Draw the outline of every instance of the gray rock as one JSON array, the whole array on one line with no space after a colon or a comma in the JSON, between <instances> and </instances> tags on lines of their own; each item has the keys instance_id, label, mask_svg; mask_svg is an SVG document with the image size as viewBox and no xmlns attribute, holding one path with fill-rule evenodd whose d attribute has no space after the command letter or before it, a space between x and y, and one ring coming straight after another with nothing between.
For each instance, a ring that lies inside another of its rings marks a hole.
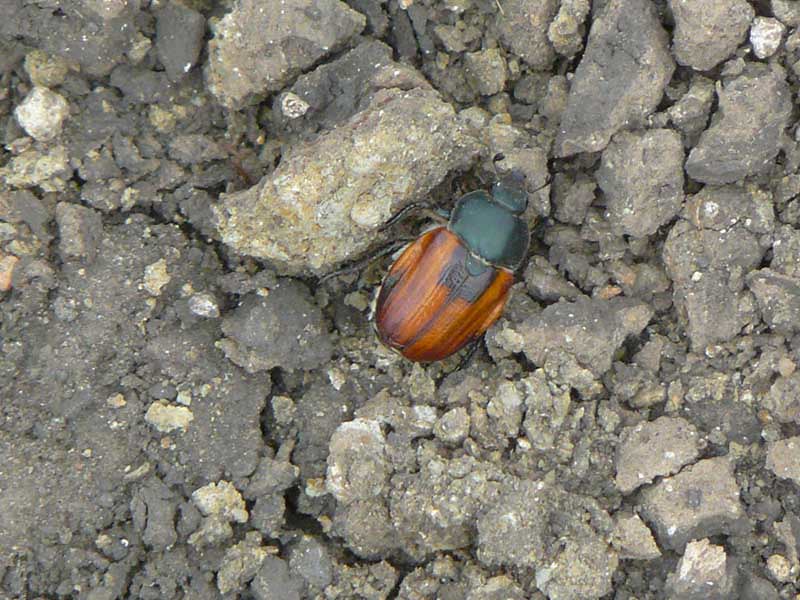
<instances>
[{"instance_id":1,"label":"gray rock","mask_svg":"<svg viewBox=\"0 0 800 600\"><path fill-rule=\"evenodd\" d=\"M697 136L705 129L715 96L715 90L714 83L711 79L695 74L688 91L672 106L667 111L671 122L681 130L686 136Z\"/></svg>"},{"instance_id":2,"label":"gray rock","mask_svg":"<svg viewBox=\"0 0 800 600\"><path fill-rule=\"evenodd\" d=\"M678 62L701 71L709 70L730 56L744 40L755 10L744 0L721 0L710 2L703 0L670 0L669 5L675 20L675 29L673 41L673 49Z\"/></svg>"},{"instance_id":3,"label":"gray rock","mask_svg":"<svg viewBox=\"0 0 800 600\"><path fill-rule=\"evenodd\" d=\"M692 221L679 220L671 229L663 248L663 260L674 287L673 297L675 303L688 322L687 331L694 349L701 350L710 344L724 342L736 336L744 326L755 318L755 300L744 289L744 275L759 265L764 253L760 237L772 231L774 220L771 202L767 195L757 191L747 192L739 188L706 186L703 190L687 199L687 215Z\"/></svg>"},{"instance_id":4,"label":"gray rock","mask_svg":"<svg viewBox=\"0 0 800 600\"><path fill-rule=\"evenodd\" d=\"M790 336L800 330L800 279L783 275L768 268L749 273L747 280L748 286L755 296L764 320L770 328L777 332Z\"/></svg>"},{"instance_id":5,"label":"gray rock","mask_svg":"<svg viewBox=\"0 0 800 600\"><path fill-rule=\"evenodd\" d=\"M478 519L477 557L480 562L489 567L536 570L536 586L554 600L586 598L599 598L612 590L611 578L617 568L618 560L616 552L610 548L604 538L611 532L611 520L593 500L566 492L541 482L522 480L513 483L495 504ZM585 513L592 515L590 523L579 517Z\"/></svg>"},{"instance_id":6,"label":"gray rock","mask_svg":"<svg viewBox=\"0 0 800 600\"><path fill-rule=\"evenodd\" d=\"M766 467L778 477L789 479L800 485L800 437L790 437L769 444L767 452Z\"/></svg>"},{"instance_id":7,"label":"gray rock","mask_svg":"<svg viewBox=\"0 0 800 600\"><path fill-rule=\"evenodd\" d=\"M619 132L603 152L601 165L596 175L598 184L606 194L608 213L607 217L614 231L619 234L640 237L652 234L678 214L683 202L683 145L679 133L666 129L656 129L643 132Z\"/></svg>"},{"instance_id":8,"label":"gray rock","mask_svg":"<svg viewBox=\"0 0 800 600\"><path fill-rule=\"evenodd\" d=\"M542 256L533 256L529 262L524 272L524 278L527 289L533 298L548 302L556 302L562 299L575 300L584 294L563 276Z\"/></svg>"},{"instance_id":9,"label":"gray rock","mask_svg":"<svg viewBox=\"0 0 800 600\"><path fill-rule=\"evenodd\" d=\"M630 364L615 362L613 371L610 375L607 386L610 382L611 389L614 397L634 408L642 408L654 406L663 402L666 396L666 385L659 380L655 373L637 364Z\"/></svg>"},{"instance_id":10,"label":"gray rock","mask_svg":"<svg viewBox=\"0 0 800 600\"><path fill-rule=\"evenodd\" d=\"M495 505L501 489L502 473L495 465L478 461L468 455L453 460L434 458L424 463L416 473L396 474L392 479L389 511L396 534L395 543L399 543L403 550L412 556L421 558L436 552L451 550L468 546L473 542L476 520L485 507Z\"/></svg>"},{"instance_id":11,"label":"gray rock","mask_svg":"<svg viewBox=\"0 0 800 600\"><path fill-rule=\"evenodd\" d=\"M221 562L217 576L217 587L222 595L231 592L241 592L244 587L258 572L263 562L268 557L268 548L262 545L261 533L249 531L243 541L228 548Z\"/></svg>"},{"instance_id":12,"label":"gray rock","mask_svg":"<svg viewBox=\"0 0 800 600\"><path fill-rule=\"evenodd\" d=\"M221 103L228 108L238 108L256 99L259 95L280 90L291 80L320 59L342 48L351 38L362 30L365 24L365 17L338 0L293 0L286 2L271 0L266 3L255 0L239 0L231 12L218 22L214 28L214 36L208 45L209 56L206 73L208 87Z\"/></svg>"},{"instance_id":13,"label":"gray rock","mask_svg":"<svg viewBox=\"0 0 800 600\"><path fill-rule=\"evenodd\" d=\"M539 369L521 381L526 391L525 400L526 411L523 426L526 436L534 449L543 452L552 452L556 449L556 445L562 430L568 427L567 419L572 405L569 386L558 386L547 379L543 369Z\"/></svg>"},{"instance_id":14,"label":"gray rock","mask_svg":"<svg viewBox=\"0 0 800 600\"><path fill-rule=\"evenodd\" d=\"M382 498L373 498L365 501L358 500L346 505L338 504L333 520L333 533L342 538L347 548L360 558L367 560L377 560L382 556L388 555L395 551L401 544L399 540L388 509Z\"/></svg>"},{"instance_id":15,"label":"gray rock","mask_svg":"<svg viewBox=\"0 0 800 600\"><path fill-rule=\"evenodd\" d=\"M521 349L531 361L538 365L544 364L550 352L562 351L574 357L580 365L598 377L610 369L614 354L629 335L638 335L649 322L653 312L649 306L633 299L616 297L609 300L594 298L580 298L574 302L562 302L549 306L541 313L527 319L517 327L522 339Z\"/></svg>"},{"instance_id":16,"label":"gray rock","mask_svg":"<svg viewBox=\"0 0 800 600\"><path fill-rule=\"evenodd\" d=\"M202 14L190 7L174 0L161 6L156 15L156 38L155 45L159 59L164 67L170 80L174 82L180 81L196 64L202 47L205 30L205 19Z\"/></svg>"},{"instance_id":17,"label":"gray rock","mask_svg":"<svg viewBox=\"0 0 800 600\"><path fill-rule=\"evenodd\" d=\"M506 61L500 50L495 48L464 54L464 61L465 75L470 86L480 95L488 96L496 94L504 90L508 73L508 69Z\"/></svg>"},{"instance_id":18,"label":"gray rock","mask_svg":"<svg viewBox=\"0 0 800 600\"><path fill-rule=\"evenodd\" d=\"M83 260L88 264L92 263L97 255L103 231L102 221L99 213L89 208L66 202L60 202L56 207L56 220L59 231L59 252L62 262L76 259Z\"/></svg>"},{"instance_id":19,"label":"gray rock","mask_svg":"<svg viewBox=\"0 0 800 600\"><path fill-rule=\"evenodd\" d=\"M392 60L392 48L379 41L368 39L335 60L330 61L299 77L285 94L278 94L274 101L272 114L277 125L292 131L300 129L303 133L332 129L363 109L372 95L381 89L397 87L403 89L430 88L430 85L421 73L408 65ZM302 118L291 119L285 113L284 104L287 94L293 94L303 103L309 106Z\"/></svg>"},{"instance_id":20,"label":"gray rock","mask_svg":"<svg viewBox=\"0 0 800 600\"><path fill-rule=\"evenodd\" d=\"M358 500L368 500L383 493L391 472L391 467L385 452L386 440L378 422L365 419L356 419L344 423L337 428L330 440L330 451L327 462L326 487L339 503L348 504Z\"/></svg>"},{"instance_id":21,"label":"gray rock","mask_svg":"<svg viewBox=\"0 0 800 600\"><path fill-rule=\"evenodd\" d=\"M227 337L220 341L220 346L229 359L251 373L269 370L277 366L290 370L315 368L329 359L332 351L327 325L319 308L314 304L306 287L299 282L284 278L263 297L253 294L246 296L237 308L223 319L222 330Z\"/></svg>"},{"instance_id":22,"label":"gray rock","mask_svg":"<svg viewBox=\"0 0 800 600\"><path fill-rule=\"evenodd\" d=\"M555 58L555 53L548 40L547 34L550 23L558 9L558 0L510 0L503 3L503 10L497 12L496 28L502 44L513 53L518 56L535 70L548 70Z\"/></svg>"},{"instance_id":23,"label":"gray rock","mask_svg":"<svg viewBox=\"0 0 800 600\"><path fill-rule=\"evenodd\" d=\"M777 271L787 276L796 278L800 276L800 263L797 259L800 254L800 231L789 225L784 225L776 230L772 249L773 253L773 257L770 266L772 270Z\"/></svg>"},{"instance_id":24,"label":"gray rock","mask_svg":"<svg viewBox=\"0 0 800 600\"><path fill-rule=\"evenodd\" d=\"M432 91L421 89L406 91L392 89L378 92L368 107L342 126L321 135L311 143L297 145L291 153L285 155L276 170L254 188L222 197L224 205L216 210L221 238L237 252L271 260L290 273L323 272L367 249L375 240L377 229L395 212L410 202L422 198L453 169L464 168L478 151L478 143L467 135L450 105L445 103ZM407 149L398 155L398 146Z\"/></svg>"},{"instance_id":25,"label":"gray rock","mask_svg":"<svg viewBox=\"0 0 800 600\"><path fill-rule=\"evenodd\" d=\"M372 564L355 563L337 565L335 581L325 592L329 598L358 598L359 596L378 599L389 598L395 591L401 574L386 560Z\"/></svg>"},{"instance_id":26,"label":"gray rock","mask_svg":"<svg viewBox=\"0 0 800 600\"><path fill-rule=\"evenodd\" d=\"M641 515L655 529L659 544L681 553L689 540L722 534L743 533L747 530L748 521L741 502L739 487L734 476L732 463L726 456L699 461L673 477L665 478L651 488L644 490L641 495Z\"/></svg>"},{"instance_id":27,"label":"gray rock","mask_svg":"<svg viewBox=\"0 0 800 600\"><path fill-rule=\"evenodd\" d=\"M301 583L290 574L288 565L286 561L276 556L270 556L264 559L258 572L250 585L250 591L257 600L301 600Z\"/></svg>"},{"instance_id":28,"label":"gray rock","mask_svg":"<svg viewBox=\"0 0 800 600\"><path fill-rule=\"evenodd\" d=\"M638 515L623 515L617 514L615 518L615 524L611 542L613 547L618 551L620 559L650 560L661 557L661 553L655 541L651 532Z\"/></svg>"},{"instance_id":29,"label":"gray rock","mask_svg":"<svg viewBox=\"0 0 800 600\"><path fill-rule=\"evenodd\" d=\"M616 459L616 486L624 494L629 494L640 486L651 483L658 476L672 475L697 458L700 450L700 442L697 429L685 419L662 416L654 421L641 423L624 429L621 433Z\"/></svg>"},{"instance_id":30,"label":"gray rock","mask_svg":"<svg viewBox=\"0 0 800 600\"><path fill-rule=\"evenodd\" d=\"M302 578L310 589L319 593L329 585L333 578L333 562L328 549L317 537L309 535L303 535L298 541L290 546L288 559L290 572L296 577Z\"/></svg>"},{"instance_id":31,"label":"gray rock","mask_svg":"<svg viewBox=\"0 0 800 600\"><path fill-rule=\"evenodd\" d=\"M110 83L121 91L127 100L139 104L168 103L175 93L175 88L165 72L155 71L139 66L123 64L116 67L111 74ZM119 148L114 146L115 154Z\"/></svg>"},{"instance_id":32,"label":"gray rock","mask_svg":"<svg viewBox=\"0 0 800 600\"><path fill-rule=\"evenodd\" d=\"M256 501L251 512L250 524L265 536L272 538L278 537L283 533L282 529L285 523L286 502L282 494L260 496Z\"/></svg>"},{"instance_id":33,"label":"gray rock","mask_svg":"<svg viewBox=\"0 0 800 600\"><path fill-rule=\"evenodd\" d=\"M772 69L766 65L750 64L742 75L718 89L719 107L710 127L702 134L698 143L691 151L686 162L687 173L694 179L709 184L729 183L769 170L781 146L781 138L789 120L792 105L790 91L785 79L785 73L779 68Z\"/></svg>"},{"instance_id":34,"label":"gray rock","mask_svg":"<svg viewBox=\"0 0 800 600\"><path fill-rule=\"evenodd\" d=\"M174 524L177 505L177 498L162 481L154 478L150 480L136 491L130 505L135 528L140 531L145 544L156 550L164 550L172 546L177 540L177 535Z\"/></svg>"},{"instance_id":35,"label":"gray rock","mask_svg":"<svg viewBox=\"0 0 800 600\"><path fill-rule=\"evenodd\" d=\"M588 210L595 198L595 192L597 185L593 179L582 173L573 174L569 173L555 173L553 180L552 190L554 213L555 217L562 222L577 225L581 225L584 221Z\"/></svg>"},{"instance_id":36,"label":"gray rock","mask_svg":"<svg viewBox=\"0 0 800 600\"><path fill-rule=\"evenodd\" d=\"M277 460L266 456L261 459L256 470L251 476L249 484L244 490L243 495L247 500L252 500L262 496L266 496L283 492L294 484L298 475L298 467L284 460Z\"/></svg>"},{"instance_id":37,"label":"gray rock","mask_svg":"<svg viewBox=\"0 0 800 600\"><path fill-rule=\"evenodd\" d=\"M667 577L667 597L671 600L725 600L733 597L735 587L737 579L735 561L728 560L724 547L710 544L708 538L687 543L684 554L678 563L675 571Z\"/></svg>"},{"instance_id":38,"label":"gray rock","mask_svg":"<svg viewBox=\"0 0 800 600\"><path fill-rule=\"evenodd\" d=\"M583 48L583 36L585 28L584 24L590 9L590 0L567 0L560 3L559 12L548 28L548 37L557 53L571 58Z\"/></svg>"},{"instance_id":39,"label":"gray rock","mask_svg":"<svg viewBox=\"0 0 800 600\"><path fill-rule=\"evenodd\" d=\"M169 144L168 153L169 157L184 165L193 165L199 163L225 159L228 159L228 153L215 142L212 137L204 134L184 134L176 136L170 140Z\"/></svg>"},{"instance_id":40,"label":"gray rock","mask_svg":"<svg viewBox=\"0 0 800 600\"><path fill-rule=\"evenodd\" d=\"M789 27L797 27L800 23L800 6L792 0L771 0L771 8L774 15L784 24Z\"/></svg>"},{"instance_id":41,"label":"gray rock","mask_svg":"<svg viewBox=\"0 0 800 600\"><path fill-rule=\"evenodd\" d=\"M512 578L506 575L501 575L490 578L485 584L479 584L475 587L469 590L465 600L524 600L528 597L520 586L516 584Z\"/></svg>"},{"instance_id":42,"label":"gray rock","mask_svg":"<svg viewBox=\"0 0 800 600\"><path fill-rule=\"evenodd\" d=\"M0 191L0 217L7 225L25 223L41 242L49 242L52 238L48 226L53 217L53 211L51 206L46 206L30 190L20 190L16 191Z\"/></svg>"},{"instance_id":43,"label":"gray rock","mask_svg":"<svg viewBox=\"0 0 800 600\"><path fill-rule=\"evenodd\" d=\"M765 579L759 577L753 573L744 578L740 592L739 600L780 600L780 596L771 583Z\"/></svg>"},{"instance_id":44,"label":"gray rock","mask_svg":"<svg viewBox=\"0 0 800 600\"><path fill-rule=\"evenodd\" d=\"M780 423L800 423L800 371L797 371L787 376L781 376L777 377L762 401L764 406Z\"/></svg>"},{"instance_id":45,"label":"gray rock","mask_svg":"<svg viewBox=\"0 0 800 600\"><path fill-rule=\"evenodd\" d=\"M10 0L0 4L0 38L7 40L21 40L27 47L40 49L48 53L78 64L82 73L98 78L108 75L114 66L135 56L135 48L141 34L135 20L140 7L124 2L75 2L55 10L49 6L29 4L24 0Z\"/></svg>"},{"instance_id":46,"label":"gray rock","mask_svg":"<svg viewBox=\"0 0 800 600\"><path fill-rule=\"evenodd\" d=\"M433 432L437 439L446 444L458 445L462 443L469 434L470 428L470 415L465 407L458 407L447 412L438 419L433 428Z\"/></svg>"},{"instance_id":47,"label":"gray rock","mask_svg":"<svg viewBox=\"0 0 800 600\"><path fill-rule=\"evenodd\" d=\"M556 156L568 156L581 152L595 152L604 149L614 133L623 128L632 128L642 124L646 116L658 106L675 66L668 49L668 39L652 4L645 0L609 0L593 21L586 49L573 79L566 108L563 114L555 146Z\"/></svg>"}]
</instances>

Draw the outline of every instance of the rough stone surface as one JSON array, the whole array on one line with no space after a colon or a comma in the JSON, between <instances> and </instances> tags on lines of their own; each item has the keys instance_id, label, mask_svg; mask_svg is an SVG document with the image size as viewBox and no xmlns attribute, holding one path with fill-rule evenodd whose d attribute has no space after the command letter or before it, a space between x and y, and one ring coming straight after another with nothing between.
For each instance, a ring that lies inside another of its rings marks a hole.
<instances>
[{"instance_id":1,"label":"rough stone surface","mask_svg":"<svg viewBox=\"0 0 800 600\"><path fill-rule=\"evenodd\" d=\"M496 505L488 510L478 521L478 559L488 566L536 570L536 586L553 599L580 598L600 598L611 591L611 577L618 564L617 554L603 538L610 533L611 519L591 500L535 481L518 481L507 490ZM592 517L588 523L578 516L585 512Z\"/></svg>"},{"instance_id":2,"label":"rough stone surface","mask_svg":"<svg viewBox=\"0 0 800 600\"><path fill-rule=\"evenodd\" d=\"M641 486L652 482L656 477L671 475L679 471L685 465L697 458L700 450L700 441L697 429L683 418L677 417L673 418L664 416L650 422L641 423L624 429L620 436L616 460L616 485L623 494L628 494Z\"/></svg>"},{"instance_id":3,"label":"rough stone surface","mask_svg":"<svg viewBox=\"0 0 800 600\"><path fill-rule=\"evenodd\" d=\"M590 10L590 0L567 0L561 2L558 13L552 21L548 30L548 37L557 53L571 58L583 48L583 36L584 24Z\"/></svg>"},{"instance_id":4,"label":"rough stone surface","mask_svg":"<svg viewBox=\"0 0 800 600\"><path fill-rule=\"evenodd\" d=\"M706 186L703 190L687 199L688 220L679 220L671 229L663 248L663 259L669 275L673 282L675 303L687 320L687 332L694 348L700 350L711 344L729 340L738 334L755 316L755 300L744 288L744 275L760 264L764 251L761 241L763 235L771 233L774 223L773 209L769 197L757 191L749 192L737 188Z\"/></svg>"},{"instance_id":5,"label":"rough stone surface","mask_svg":"<svg viewBox=\"0 0 800 600\"><path fill-rule=\"evenodd\" d=\"M800 448L800 437L791 437L771 443L768 448L766 463L766 467L779 477L792 480L800 486Z\"/></svg>"},{"instance_id":6,"label":"rough stone surface","mask_svg":"<svg viewBox=\"0 0 800 600\"><path fill-rule=\"evenodd\" d=\"M157 401L151 404L145 415L145 420L157 430L162 433L166 433L177 430L187 430L194 418L193 414L187 407L177 406L173 406L163 402Z\"/></svg>"},{"instance_id":7,"label":"rough stone surface","mask_svg":"<svg viewBox=\"0 0 800 600\"><path fill-rule=\"evenodd\" d=\"M747 278L748 286L755 296L764 320L773 330L790 336L800 330L800 279L783 275L769 269L762 269L750 273Z\"/></svg>"},{"instance_id":8,"label":"rough stone surface","mask_svg":"<svg viewBox=\"0 0 800 600\"><path fill-rule=\"evenodd\" d=\"M681 553L688 541L709 536L742 532L746 527L745 513L739 495L739 488L733 473L733 466L727 457L719 457L700 461L676 475L662 480L654 486L643 491L641 497L642 516L654 527L660 544Z\"/></svg>"},{"instance_id":9,"label":"rough stone surface","mask_svg":"<svg viewBox=\"0 0 800 600\"><path fill-rule=\"evenodd\" d=\"M536 365L544 365L550 353L564 352L575 357L579 365L599 376L610 368L614 353L628 335L635 335L642 331L652 317L652 309L645 304L628 298L615 298L608 300L581 298L574 302L562 302L549 306L541 313L520 324L519 331L522 337L521 349Z\"/></svg>"},{"instance_id":10,"label":"rough stone surface","mask_svg":"<svg viewBox=\"0 0 800 600\"><path fill-rule=\"evenodd\" d=\"M638 515L617 515L615 519L612 544L619 554L620 559L649 560L659 558L661 553L651 532Z\"/></svg>"},{"instance_id":11,"label":"rough stone surface","mask_svg":"<svg viewBox=\"0 0 800 600\"><path fill-rule=\"evenodd\" d=\"M243 498L236 488L229 481L221 481L217 483L210 483L192 492L192 499L200 512L207 516L219 515L228 520L240 523L247 522L248 515Z\"/></svg>"},{"instance_id":12,"label":"rough stone surface","mask_svg":"<svg viewBox=\"0 0 800 600\"><path fill-rule=\"evenodd\" d=\"M670 0L669 5L675 20L675 31L673 41L673 49L678 62L701 71L709 70L730 56L744 40L754 15L754 8L744 0L722 0L711 2L703 0Z\"/></svg>"},{"instance_id":13,"label":"rough stone surface","mask_svg":"<svg viewBox=\"0 0 800 600\"><path fill-rule=\"evenodd\" d=\"M653 5L645 0L611 0L604 5L592 24L586 49L573 79L566 108L563 113L555 148L556 156L568 156L581 152L595 152L604 149L615 132L624 127L631 128L643 123L644 118L658 106L675 66L668 49L668 38L657 18Z\"/></svg>"},{"instance_id":14,"label":"rough stone surface","mask_svg":"<svg viewBox=\"0 0 800 600\"><path fill-rule=\"evenodd\" d=\"M549 68L555 58L555 53L548 40L547 34L551 19L555 16L558 9L558 2L554 0L510 0L503 5L503 11L498 12L496 25L501 42L510 50L536 70L541 70Z\"/></svg>"},{"instance_id":15,"label":"rough stone surface","mask_svg":"<svg viewBox=\"0 0 800 600\"><path fill-rule=\"evenodd\" d=\"M19 124L31 137L41 141L47 141L59 136L61 132L64 120L69 116L69 105L64 97L44 87L36 86L19 106L15 109L14 113Z\"/></svg>"},{"instance_id":16,"label":"rough stone surface","mask_svg":"<svg viewBox=\"0 0 800 600\"><path fill-rule=\"evenodd\" d=\"M502 474L492 465L481 463L470 457L449 460L433 459L425 463L418 474L398 474L393 477L389 511L396 534L403 550L414 556L423 557L435 552L460 548L470 544L473 539L476 519L486 506L492 506L498 499L501 489Z\"/></svg>"},{"instance_id":17,"label":"rough stone surface","mask_svg":"<svg viewBox=\"0 0 800 600\"><path fill-rule=\"evenodd\" d=\"M290 574L287 561L275 556L270 556L265 559L250 586L250 592L256 600L301 600L301 584Z\"/></svg>"},{"instance_id":18,"label":"rough stone surface","mask_svg":"<svg viewBox=\"0 0 800 600\"><path fill-rule=\"evenodd\" d=\"M718 89L719 107L708 129L702 134L698 143L691 151L686 163L687 174L694 179L707 184L721 184L734 182L748 176L763 173L772 165L781 145L781 137L787 125L791 111L791 95L781 68L772 69L764 65L749 65L743 74Z\"/></svg>"},{"instance_id":19,"label":"rough stone surface","mask_svg":"<svg viewBox=\"0 0 800 600\"><path fill-rule=\"evenodd\" d=\"M390 469L385 453L386 441L378 422L364 419L357 419L341 424L331 437L326 480L326 486L339 503L348 504L356 500L367 500L381 494L390 474Z\"/></svg>"},{"instance_id":20,"label":"rough stone surface","mask_svg":"<svg viewBox=\"0 0 800 600\"><path fill-rule=\"evenodd\" d=\"M230 547L224 554L217 576L217 588L222 595L234 591L239 592L255 576L264 560L268 557L268 549L261 545L261 536L256 532L250 532L243 541Z\"/></svg>"},{"instance_id":21,"label":"rough stone surface","mask_svg":"<svg viewBox=\"0 0 800 600\"><path fill-rule=\"evenodd\" d=\"M791 226L784 225L776 229L774 238L773 249L773 257L770 265L771 269L790 277L796 278L800 277L800 262L796 259L800 254L800 231Z\"/></svg>"},{"instance_id":22,"label":"rough stone surface","mask_svg":"<svg viewBox=\"0 0 800 600\"><path fill-rule=\"evenodd\" d=\"M239 0L231 12L218 22L214 29L214 37L208 44L209 56L206 72L209 89L223 105L232 108L239 108L254 96L279 90L288 82L321 58L339 49L364 28L365 17L338 0L280 2L275 0L265 4L256 0Z\"/></svg>"},{"instance_id":23,"label":"rough stone surface","mask_svg":"<svg viewBox=\"0 0 800 600\"><path fill-rule=\"evenodd\" d=\"M291 370L314 368L329 359L331 352L331 344L326 324L319 308L312 301L308 291L302 283L285 278L272 288L265 297L254 294L248 295L235 310L223 319L222 329L227 337L220 341L220 346L230 360L252 373L268 370L278 366Z\"/></svg>"},{"instance_id":24,"label":"rough stone surface","mask_svg":"<svg viewBox=\"0 0 800 600\"><path fill-rule=\"evenodd\" d=\"M800 371L796 371L785 376L782 375L776 378L763 400L764 407L781 423L800 423Z\"/></svg>"},{"instance_id":25,"label":"rough stone surface","mask_svg":"<svg viewBox=\"0 0 800 600\"><path fill-rule=\"evenodd\" d=\"M750 30L750 41L755 55L761 59L767 58L773 55L779 47L786 29L784 25L778 19L767 17L756 17L753 21Z\"/></svg>"},{"instance_id":26,"label":"rough stone surface","mask_svg":"<svg viewBox=\"0 0 800 600\"><path fill-rule=\"evenodd\" d=\"M449 170L465 166L477 150L476 142L467 136L450 106L442 102L435 93L420 89L405 92L395 89L377 93L367 108L342 126L298 148L283 160L273 174L251 189L224 197L224 205L216 211L221 239L238 252L269 260L290 273L323 272L367 249L374 238L377 228L404 205L423 196L439 182ZM395 150L399 143L410 150L398 156Z\"/></svg>"},{"instance_id":27,"label":"rough stone surface","mask_svg":"<svg viewBox=\"0 0 800 600\"><path fill-rule=\"evenodd\" d=\"M202 14L190 7L178 2L168 2L158 11L156 21L156 37L155 46L160 60L163 65L170 80L174 82L180 81L195 66L201 51L203 39L205 33L206 21Z\"/></svg>"},{"instance_id":28,"label":"rough stone surface","mask_svg":"<svg viewBox=\"0 0 800 600\"><path fill-rule=\"evenodd\" d=\"M684 553L675 570L667 579L669 598L677 600L723 600L732 597L736 584L736 574L734 561L729 561L724 548L720 546L711 544L707 538L689 542L686 547Z\"/></svg>"},{"instance_id":29,"label":"rough stone surface","mask_svg":"<svg viewBox=\"0 0 800 600\"><path fill-rule=\"evenodd\" d=\"M680 136L676 132L665 129L657 129L639 133L619 132L603 152L601 165L596 175L598 184L606 195L609 220L614 230L624 235L641 237L655 233L659 227L669 222L679 211L683 202L683 147Z\"/></svg>"},{"instance_id":30,"label":"rough stone surface","mask_svg":"<svg viewBox=\"0 0 800 600\"><path fill-rule=\"evenodd\" d=\"M478 94L487 96L499 93L504 89L507 76L507 65L505 59L498 49L490 49L466 54L464 60L465 74L469 83Z\"/></svg>"},{"instance_id":31,"label":"rough stone surface","mask_svg":"<svg viewBox=\"0 0 800 600\"><path fill-rule=\"evenodd\" d=\"M82 259L89 263L93 262L97 254L103 232L101 219L99 213L89 208L63 201L56 206L56 220L59 230L59 253L62 260Z\"/></svg>"},{"instance_id":32,"label":"rough stone surface","mask_svg":"<svg viewBox=\"0 0 800 600\"><path fill-rule=\"evenodd\" d=\"M436 423L433 428L434 435L444 443L458 445L466 438L469 433L470 423L470 417L468 411L463 407L459 407L451 410L444 414Z\"/></svg>"}]
</instances>

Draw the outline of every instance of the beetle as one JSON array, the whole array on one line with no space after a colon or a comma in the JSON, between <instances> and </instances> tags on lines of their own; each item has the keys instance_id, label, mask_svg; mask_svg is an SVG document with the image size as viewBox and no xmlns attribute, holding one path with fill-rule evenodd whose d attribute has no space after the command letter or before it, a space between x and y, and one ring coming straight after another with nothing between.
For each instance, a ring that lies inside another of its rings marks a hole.
<instances>
[{"instance_id":1,"label":"beetle","mask_svg":"<svg viewBox=\"0 0 800 600\"><path fill-rule=\"evenodd\" d=\"M444 359L476 340L501 316L517 271L526 260L530 239L529 227L520 215L527 209L528 197L524 187L524 174L513 171L492 186L491 191L478 190L466 194L458 199L446 223L425 232L405 248L389 269L378 292L374 313L374 327L381 342L413 362L430 362Z\"/></svg>"}]
</instances>

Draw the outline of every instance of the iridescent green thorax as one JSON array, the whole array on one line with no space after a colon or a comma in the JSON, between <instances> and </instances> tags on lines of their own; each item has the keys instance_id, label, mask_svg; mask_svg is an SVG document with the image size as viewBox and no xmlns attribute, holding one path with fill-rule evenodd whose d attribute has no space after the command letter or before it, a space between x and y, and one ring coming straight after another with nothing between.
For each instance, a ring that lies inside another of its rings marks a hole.
<instances>
[{"instance_id":1,"label":"iridescent green thorax","mask_svg":"<svg viewBox=\"0 0 800 600\"><path fill-rule=\"evenodd\" d=\"M526 223L518 216L525 210L527 203L527 195L520 189L498 183L493 187L491 197L486 191L477 191L466 194L458 200L450 218L449 227L462 241L471 252L492 265L512 270L516 270L526 258L529 242L529 231Z\"/></svg>"}]
</instances>

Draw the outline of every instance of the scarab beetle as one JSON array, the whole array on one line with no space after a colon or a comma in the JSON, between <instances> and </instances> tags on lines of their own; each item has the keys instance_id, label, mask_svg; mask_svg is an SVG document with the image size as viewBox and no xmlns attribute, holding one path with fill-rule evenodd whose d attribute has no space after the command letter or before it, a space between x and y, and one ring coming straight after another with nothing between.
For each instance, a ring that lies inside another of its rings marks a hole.
<instances>
[{"instance_id":1,"label":"scarab beetle","mask_svg":"<svg viewBox=\"0 0 800 600\"><path fill-rule=\"evenodd\" d=\"M524 188L524 175L513 172L492 186L491 193L481 190L468 193L457 200L446 224L429 230L407 246L390 268L378 293L374 316L375 329L381 341L411 361L428 362L444 359L478 338L500 317L508 298L515 274L526 258L530 240L529 228L521 216L527 206L527 194Z\"/></svg>"}]
</instances>

